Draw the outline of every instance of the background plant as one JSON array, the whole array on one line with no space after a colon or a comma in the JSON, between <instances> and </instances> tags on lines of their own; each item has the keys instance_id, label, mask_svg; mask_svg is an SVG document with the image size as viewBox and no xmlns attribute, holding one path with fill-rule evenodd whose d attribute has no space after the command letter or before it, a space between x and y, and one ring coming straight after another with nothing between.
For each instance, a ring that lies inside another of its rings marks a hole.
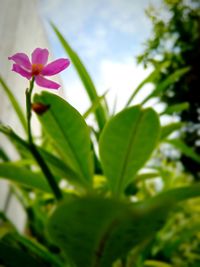
<instances>
[{"instance_id":1,"label":"background plant","mask_svg":"<svg viewBox=\"0 0 200 267\"><path fill-rule=\"evenodd\" d=\"M143 108L144 104L179 79L187 72L189 68L182 68L175 71L157 84L155 88L140 105L131 106L132 101L146 83L155 82L163 66L150 74L130 95L126 107L117 114L111 115L106 104L106 95L99 96L90 76L77 54L73 50L57 28L53 26L55 32L69 56L83 83L83 89L87 92L91 102L91 107L82 115L67 102L56 95L46 92L34 95L32 102L33 106L39 104L44 107L49 107L41 112L35 110L42 127L41 137L32 139L38 152L53 175L58 186L62 193L63 199L57 201L32 151L28 142L7 126L1 125L0 131L7 136L19 153L19 160L11 163L3 150L0 166L0 176L14 182L13 189L27 212L28 216L26 235L20 235L2 213L1 218L2 222L0 234L0 262L6 266L81 266L85 267L134 266L173 266L182 252L179 245L189 242L190 238L197 237L199 232L198 227L190 227L198 224L199 216L198 209L198 197L195 205L197 209L188 216L186 207L194 206L194 199L184 202L188 199L199 196L200 185L181 169L177 161L168 162L167 157L162 152L162 146L169 143L199 163L200 157L189 147L176 138L170 138L171 134L183 127L181 123L160 124L159 115L151 108ZM193 258L186 257L191 264L198 264L198 238L196 243L191 248ZM87 124L85 119L91 114L95 115L98 127ZM183 226L176 225L177 217L190 217ZM10 90L2 79L2 85L12 102L14 99ZM16 102L13 102L16 111L20 119L24 116ZM189 231L188 236L184 237L184 230L187 226ZM165 109L160 116L169 113L169 109ZM165 238L169 233L173 236L172 240ZM171 247L176 248L173 255Z\"/></svg>"},{"instance_id":2,"label":"background plant","mask_svg":"<svg viewBox=\"0 0 200 267\"><path fill-rule=\"evenodd\" d=\"M145 66L150 65L156 69L160 64L166 63L155 82L156 84L161 82L172 73L177 70L184 67L189 67L188 71L159 94L160 99L168 106L169 110L171 106L176 107L181 103L188 103L188 108L185 109L183 105L178 108L170 111L171 115L174 111L181 119L181 121L185 122L183 130L181 133L181 139L186 144L193 148L196 153L200 154L199 145L199 107L200 103L199 88L199 83L200 41L200 2L195 0L190 1L178 0L163 0L163 9L159 10L152 6L147 10L147 14L152 24L153 28L152 34L145 44L146 47L144 51L138 58L138 62L144 64ZM196 179L199 179L199 164L186 155L182 154L181 156L181 160L186 171L192 173Z\"/></svg>"}]
</instances>

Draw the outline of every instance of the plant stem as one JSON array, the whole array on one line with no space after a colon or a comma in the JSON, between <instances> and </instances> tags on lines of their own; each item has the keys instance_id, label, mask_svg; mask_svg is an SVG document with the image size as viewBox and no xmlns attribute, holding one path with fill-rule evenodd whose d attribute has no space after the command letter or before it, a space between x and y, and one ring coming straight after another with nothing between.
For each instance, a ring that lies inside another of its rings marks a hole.
<instances>
[{"instance_id":1,"label":"plant stem","mask_svg":"<svg viewBox=\"0 0 200 267\"><path fill-rule=\"evenodd\" d=\"M30 86L26 91L26 105L27 119L27 123L28 141L30 150L35 159L43 172L55 196L57 200L63 199L62 198L62 194L60 189L54 177L43 158L37 149L37 148L34 143L33 140L31 129L31 119L32 115L31 106L31 99L32 93L34 86L34 76L30 82Z\"/></svg>"}]
</instances>

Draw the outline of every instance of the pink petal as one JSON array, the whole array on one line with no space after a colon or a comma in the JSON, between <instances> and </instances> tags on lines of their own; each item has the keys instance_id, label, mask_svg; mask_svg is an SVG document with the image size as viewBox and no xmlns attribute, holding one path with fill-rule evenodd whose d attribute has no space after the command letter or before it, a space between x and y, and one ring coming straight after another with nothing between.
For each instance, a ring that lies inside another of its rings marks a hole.
<instances>
[{"instance_id":1,"label":"pink petal","mask_svg":"<svg viewBox=\"0 0 200 267\"><path fill-rule=\"evenodd\" d=\"M42 75L47 76L51 76L56 74L62 71L69 66L70 62L69 59L65 59L61 58L62 59L58 59L52 62L45 66L43 70L42 71Z\"/></svg>"},{"instance_id":2,"label":"pink petal","mask_svg":"<svg viewBox=\"0 0 200 267\"><path fill-rule=\"evenodd\" d=\"M31 64L29 59L27 55L23 53L16 53L16 54L10 57L8 57L9 60L13 60L15 63L28 70L32 69L31 68Z\"/></svg>"},{"instance_id":3,"label":"pink petal","mask_svg":"<svg viewBox=\"0 0 200 267\"><path fill-rule=\"evenodd\" d=\"M35 80L36 84L42 87L48 88L51 89L57 89L61 86L59 84L44 78L43 76L39 75L35 77Z\"/></svg>"},{"instance_id":4,"label":"pink petal","mask_svg":"<svg viewBox=\"0 0 200 267\"><path fill-rule=\"evenodd\" d=\"M32 55L32 64L40 64L45 65L47 62L49 53L47 49L36 48L33 52Z\"/></svg>"},{"instance_id":5,"label":"pink petal","mask_svg":"<svg viewBox=\"0 0 200 267\"><path fill-rule=\"evenodd\" d=\"M23 69L20 65L16 64L13 64L13 66L12 71L13 71L28 79L29 80L30 80L32 76L31 73Z\"/></svg>"}]
</instances>

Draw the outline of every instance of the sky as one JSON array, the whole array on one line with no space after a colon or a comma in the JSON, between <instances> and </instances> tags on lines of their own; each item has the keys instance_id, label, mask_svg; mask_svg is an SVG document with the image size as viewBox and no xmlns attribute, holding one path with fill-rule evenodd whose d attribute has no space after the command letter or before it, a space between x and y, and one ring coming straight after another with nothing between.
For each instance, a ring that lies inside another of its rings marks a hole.
<instances>
[{"instance_id":1,"label":"sky","mask_svg":"<svg viewBox=\"0 0 200 267\"><path fill-rule=\"evenodd\" d=\"M151 34L151 24L145 13L145 9L151 4L159 7L162 0L142 0L138 1L130 0L75 0L71 1L67 0L40 0L40 10L47 32L50 44L55 57L66 57L65 53L53 31L49 25L49 21L53 21L72 47L79 55L91 76L94 82L100 96L108 90L106 95L111 111L114 105L115 99L117 99L117 110L121 110L136 86L147 76L151 69L144 70L142 66L138 66L136 62L136 56L144 50L144 44ZM69 69L62 74L63 83L67 100L81 112L83 113L90 105L81 83L72 64ZM152 85L147 85L140 96L136 99L134 103L139 103L144 96L152 89Z\"/></svg>"}]
</instances>

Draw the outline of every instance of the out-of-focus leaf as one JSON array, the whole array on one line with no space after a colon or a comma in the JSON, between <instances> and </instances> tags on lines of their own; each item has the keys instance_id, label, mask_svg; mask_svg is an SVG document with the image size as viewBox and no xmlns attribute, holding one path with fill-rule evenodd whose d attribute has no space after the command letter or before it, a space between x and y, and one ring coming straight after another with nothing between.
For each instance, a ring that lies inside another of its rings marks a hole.
<instances>
[{"instance_id":1,"label":"out-of-focus leaf","mask_svg":"<svg viewBox=\"0 0 200 267\"><path fill-rule=\"evenodd\" d=\"M11 90L7 85L1 76L0 77L0 83L2 87L7 95L16 113L25 131L26 131L27 127L26 124L26 120L23 112L19 104L16 99L16 98L13 94Z\"/></svg>"},{"instance_id":2,"label":"out-of-focus leaf","mask_svg":"<svg viewBox=\"0 0 200 267\"><path fill-rule=\"evenodd\" d=\"M104 173L109 182L111 191L116 194L121 194L125 188L133 179L139 169L144 166L144 165L149 158L158 141L160 133L160 129L159 118L154 110L150 108L142 110L140 106L135 106L124 110L115 116L108 122L103 131L100 138L100 156Z\"/></svg>"},{"instance_id":3,"label":"out-of-focus leaf","mask_svg":"<svg viewBox=\"0 0 200 267\"><path fill-rule=\"evenodd\" d=\"M37 243L20 235L15 232L11 233L9 233L5 235L1 240L0 238L0 262L4 264L5 266L14 267L24 266L35 267L59 267L63 266L62 263L45 248Z\"/></svg>"},{"instance_id":4,"label":"out-of-focus leaf","mask_svg":"<svg viewBox=\"0 0 200 267\"><path fill-rule=\"evenodd\" d=\"M196 222L195 224L190 222L190 224L181 231L179 229L179 235L174 236L173 239L166 243L163 249L164 253L167 257L171 257L174 252L174 250L175 252L182 243L183 245L185 241L186 242L196 234L198 234L200 231L200 224Z\"/></svg>"},{"instance_id":5,"label":"out-of-focus leaf","mask_svg":"<svg viewBox=\"0 0 200 267\"><path fill-rule=\"evenodd\" d=\"M41 103L45 105L49 106L49 109L44 113L37 116L50 139L57 150L60 154L62 159L74 172L78 174L79 182L87 188L90 188L92 184L93 168L93 164L91 154L91 143L89 133L89 129L82 116L68 103L63 99L58 96L43 91L41 95L35 95L34 100L35 103Z\"/></svg>"},{"instance_id":6,"label":"out-of-focus leaf","mask_svg":"<svg viewBox=\"0 0 200 267\"><path fill-rule=\"evenodd\" d=\"M72 259L76 267L110 267L115 260L126 256L129 251L142 242L150 241L163 226L169 212L178 202L190 198L200 196L200 183L192 186L175 189L161 194L147 200L133 204L127 203L114 199L108 199L93 196L78 198L73 198L66 200L58 206L50 218L48 225L48 231L53 241L61 247L66 256ZM64 213L65 209L69 212ZM77 251L79 252L77 258Z\"/></svg>"},{"instance_id":7,"label":"out-of-focus leaf","mask_svg":"<svg viewBox=\"0 0 200 267\"><path fill-rule=\"evenodd\" d=\"M87 111L83 114L83 118L85 119L92 113L94 113L99 106L102 100L105 100L105 97L108 91L106 91L103 95L99 97L95 100Z\"/></svg>"},{"instance_id":8,"label":"out-of-focus leaf","mask_svg":"<svg viewBox=\"0 0 200 267\"><path fill-rule=\"evenodd\" d=\"M175 123L171 123L167 125L161 127L161 132L160 139L161 141L168 137L169 135L178 130L184 125L182 122L173 122Z\"/></svg>"},{"instance_id":9,"label":"out-of-focus leaf","mask_svg":"<svg viewBox=\"0 0 200 267\"><path fill-rule=\"evenodd\" d=\"M164 91L167 90L170 85L175 82L183 75L189 71L189 68L187 67L180 69L177 70L166 78L166 79L156 86L156 87L150 95L149 95L142 101L142 105L143 105L150 99L157 96Z\"/></svg>"},{"instance_id":10,"label":"out-of-focus leaf","mask_svg":"<svg viewBox=\"0 0 200 267\"><path fill-rule=\"evenodd\" d=\"M172 265L164 262L153 260L147 260L146 262L145 260L144 267L174 267Z\"/></svg>"},{"instance_id":11,"label":"out-of-focus leaf","mask_svg":"<svg viewBox=\"0 0 200 267\"><path fill-rule=\"evenodd\" d=\"M166 140L164 141L172 145L176 148L183 154L191 158L197 162L200 163L200 155L199 155L193 150L194 149L188 146L179 139L169 139L171 140Z\"/></svg>"},{"instance_id":12,"label":"out-of-focus leaf","mask_svg":"<svg viewBox=\"0 0 200 267\"><path fill-rule=\"evenodd\" d=\"M9 157L5 151L6 150L1 147L0 148L0 159L4 161L9 161L10 160Z\"/></svg>"},{"instance_id":13,"label":"out-of-focus leaf","mask_svg":"<svg viewBox=\"0 0 200 267\"><path fill-rule=\"evenodd\" d=\"M82 185L77 182L79 182L78 175L64 162L61 159L47 151L41 147L37 146L37 149L42 156L46 162L46 163L54 175L61 178L66 179L71 183L75 184L76 185L80 186ZM26 165L34 165L35 163L31 153L29 147L28 143L20 137L11 129L2 125L0 125L0 132L4 133L11 141L15 146L17 149L19 153L23 154L23 158L28 162L30 163Z\"/></svg>"},{"instance_id":14,"label":"out-of-focus leaf","mask_svg":"<svg viewBox=\"0 0 200 267\"><path fill-rule=\"evenodd\" d=\"M154 70L141 82L133 92L128 101L126 105L127 108L131 103L135 96L138 94L145 84L153 82L158 75L161 70L163 67L163 65L161 65L159 69L159 67Z\"/></svg>"},{"instance_id":15,"label":"out-of-focus leaf","mask_svg":"<svg viewBox=\"0 0 200 267\"><path fill-rule=\"evenodd\" d=\"M0 163L0 177L3 178L7 179L14 182L18 183L25 186L37 189L47 192L51 192L51 188L50 190L48 183L46 181L45 177L39 172L34 172L24 167L20 167L15 165L14 163L10 163L6 162L7 163Z\"/></svg>"},{"instance_id":16,"label":"out-of-focus leaf","mask_svg":"<svg viewBox=\"0 0 200 267\"><path fill-rule=\"evenodd\" d=\"M69 44L63 36L59 31L55 25L51 24L54 31L63 47L69 56L82 82L91 101L93 103L98 99L98 95L96 89L92 80L86 69L76 52L71 48ZM102 130L106 121L106 114L104 106L100 103L97 109L96 108L95 114L99 127L100 130Z\"/></svg>"},{"instance_id":17,"label":"out-of-focus leaf","mask_svg":"<svg viewBox=\"0 0 200 267\"><path fill-rule=\"evenodd\" d=\"M184 102L184 103L172 105L171 106L167 106L167 108L159 115L165 115L163 114L170 115L174 113L178 113L183 111L189 108L189 104L188 102Z\"/></svg>"},{"instance_id":18,"label":"out-of-focus leaf","mask_svg":"<svg viewBox=\"0 0 200 267\"><path fill-rule=\"evenodd\" d=\"M138 174L135 178L135 179L137 182L142 181L149 179L152 179L160 176L160 173L156 172L158 171L153 171L151 172L144 173Z\"/></svg>"}]
</instances>

